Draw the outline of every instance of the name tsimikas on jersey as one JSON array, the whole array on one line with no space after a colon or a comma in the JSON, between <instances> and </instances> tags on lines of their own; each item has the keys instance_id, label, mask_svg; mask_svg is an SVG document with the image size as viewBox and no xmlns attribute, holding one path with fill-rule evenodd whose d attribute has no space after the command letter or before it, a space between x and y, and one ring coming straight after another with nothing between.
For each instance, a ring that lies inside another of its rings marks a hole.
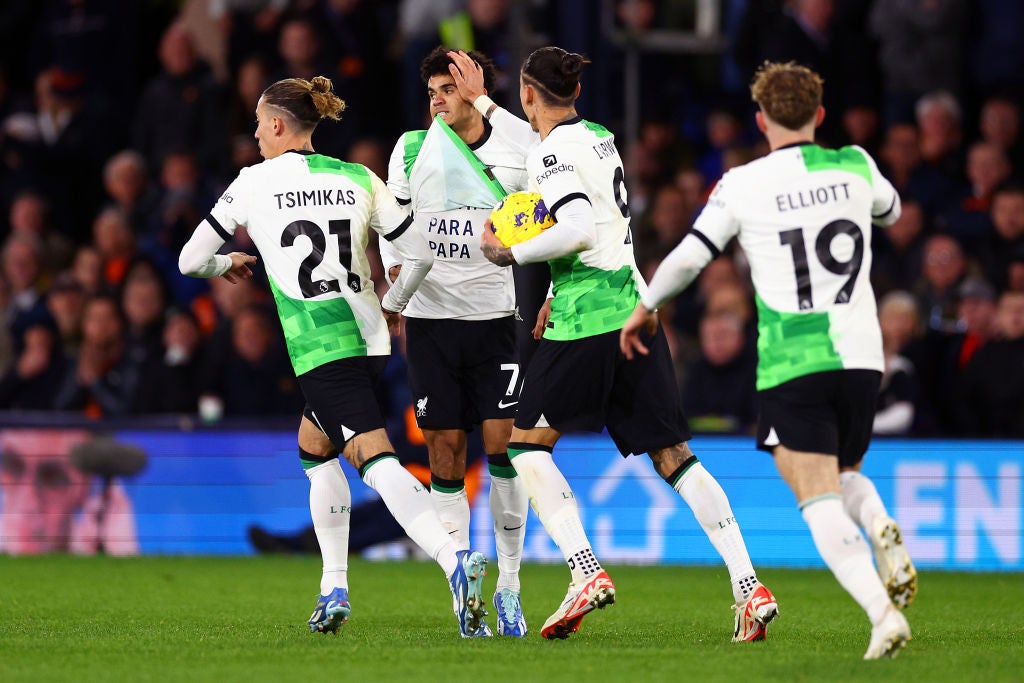
<instances>
[{"instance_id":1,"label":"name tsimikas on jersey","mask_svg":"<svg viewBox=\"0 0 1024 683\"><path fill-rule=\"evenodd\" d=\"M313 190L300 190L274 194L278 209L302 207L310 205L317 206L340 205L355 205L355 194L353 189L344 190L340 189L335 190L315 189Z\"/></svg>"},{"instance_id":2,"label":"name tsimikas on jersey","mask_svg":"<svg viewBox=\"0 0 1024 683\"><path fill-rule=\"evenodd\" d=\"M539 184L553 175L566 171L574 171L574 166L571 164L563 163L559 164L555 155L547 155L542 160L546 170L541 174L536 176L536 182Z\"/></svg>"},{"instance_id":3,"label":"name tsimikas on jersey","mask_svg":"<svg viewBox=\"0 0 1024 683\"><path fill-rule=\"evenodd\" d=\"M850 199L849 183L844 182L796 192L776 195L776 200L778 211L783 212L811 207L845 199Z\"/></svg>"}]
</instances>

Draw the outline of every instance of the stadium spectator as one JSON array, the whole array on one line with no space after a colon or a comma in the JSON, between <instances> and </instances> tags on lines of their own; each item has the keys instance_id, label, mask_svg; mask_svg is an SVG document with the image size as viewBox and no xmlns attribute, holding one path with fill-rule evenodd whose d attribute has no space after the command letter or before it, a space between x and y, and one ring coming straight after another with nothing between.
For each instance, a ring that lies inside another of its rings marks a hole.
<instances>
[{"instance_id":1,"label":"stadium spectator","mask_svg":"<svg viewBox=\"0 0 1024 683\"><path fill-rule=\"evenodd\" d=\"M86 223L102 202L101 169L106 158L119 144L118 126L112 123L106 112L85 98L85 77L81 72L69 71L54 67L44 71L37 76L35 89L36 117L35 141L25 153L31 172L50 196L60 198L59 215L56 222L65 233L80 241L86 233Z\"/></svg>"},{"instance_id":2,"label":"stadium spectator","mask_svg":"<svg viewBox=\"0 0 1024 683\"><path fill-rule=\"evenodd\" d=\"M20 344L21 350L14 364L0 380L0 410L30 411L41 411L50 409L53 401L54 386L59 382L63 372L61 361L63 356L59 338L52 322L39 322L31 325L25 330Z\"/></svg>"},{"instance_id":3,"label":"stadium spectator","mask_svg":"<svg viewBox=\"0 0 1024 683\"><path fill-rule=\"evenodd\" d=\"M186 151L192 153L206 173L214 177L227 177L227 157L226 92L214 78L208 65L197 57L191 34L182 22L176 21L165 29L157 49L162 71L148 82L139 100L132 134L133 148L145 157L150 174L157 175L169 153Z\"/></svg>"},{"instance_id":4,"label":"stadium spectator","mask_svg":"<svg viewBox=\"0 0 1024 683\"><path fill-rule=\"evenodd\" d=\"M266 58L258 53L249 56L239 65L237 74L233 80L233 86L229 96L230 135L235 136L242 135L251 139L254 127L252 114L262 93L271 82L270 67ZM253 163L259 163L258 151Z\"/></svg>"},{"instance_id":5,"label":"stadium spectator","mask_svg":"<svg viewBox=\"0 0 1024 683\"><path fill-rule=\"evenodd\" d=\"M145 234L159 198L158 190L151 182L144 157L135 150L125 149L111 156L103 166L103 184L109 200L108 206L116 206L122 211L133 234L138 238Z\"/></svg>"},{"instance_id":6,"label":"stadium spectator","mask_svg":"<svg viewBox=\"0 0 1024 683\"><path fill-rule=\"evenodd\" d=\"M39 322L48 317L45 307L43 257L41 246L37 236L29 234L13 233L4 241L1 257L0 272L7 289L7 301L3 311L3 321L14 338L16 350L23 333L31 324Z\"/></svg>"},{"instance_id":7,"label":"stadium spectator","mask_svg":"<svg viewBox=\"0 0 1024 683\"><path fill-rule=\"evenodd\" d=\"M96 247L90 243L78 246L74 254L69 272L80 285L86 295L98 294L106 285L104 275L104 257Z\"/></svg>"},{"instance_id":8,"label":"stadium spectator","mask_svg":"<svg viewBox=\"0 0 1024 683\"><path fill-rule=\"evenodd\" d=\"M650 262L658 262L675 247L689 229L692 216L689 212L685 196L681 190L673 184L663 184L655 190L650 206L639 219L633 233L637 264L644 271Z\"/></svg>"},{"instance_id":9,"label":"stadium spectator","mask_svg":"<svg viewBox=\"0 0 1024 683\"><path fill-rule=\"evenodd\" d=\"M704 315L699 326L700 354L689 366L686 373L686 384L682 386L683 407L695 432L749 433L756 421L757 416L755 382L756 358L753 348L746 343L745 320L726 312Z\"/></svg>"},{"instance_id":10,"label":"stadium spectator","mask_svg":"<svg viewBox=\"0 0 1024 683\"><path fill-rule=\"evenodd\" d=\"M210 0L208 7L209 15L218 25L227 50L228 69L233 74L238 72L239 66L244 59L253 54L273 54L275 50L277 35L281 19L289 4L289 0Z\"/></svg>"},{"instance_id":11,"label":"stadium spectator","mask_svg":"<svg viewBox=\"0 0 1024 683\"><path fill-rule=\"evenodd\" d=\"M1008 184L995 190L990 206L990 219L994 229L987 239L979 240L976 246L976 255L986 277L992 281L998 289L1003 290L1009 286L1009 270L1012 263L1024 254L1024 184Z\"/></svg>"},{"instance_id":12,"label":"stadium spectator","mask_svg":"<svg viewBox=\"0 0 1024 683\"><path fill-rule=\"evenodd\" d=\"M218 397L223 405L222 412L225 417L249 417L261 415L279 415L294 414L302 409L303 401L283 347L276 341L274 325L265 309L259 306L247 306L236 313L231 320L231 333L229 350L219 367L206 366L203 394Z\"/></svg>"},{"instance_id":13,"label":"stadium spectator","mask_svg":"<svg viewBox=\"0 0 1024 683\"><path fill-rule=\"evenodd\" d=\"M963 159L960 147L962 143L962 108L957 98L947 90L937 90L923 95L915 104L915 120L919 133L919 147L921 156L924 162L950 179L960 178Z\"/></svg>"},{"instance_id":14,"label":"stadium spectator","mask_svg":"<svg viewBox=\"0 0 1024 683\"><path fill-rule=\"evenodd\" d=\"M872 263L871 281L876 294L880 297L893 290L910 290L921 272L923 253L923 248L927 232L925 224L926 218L920 204L911 199L904 199L902 205L902 213L895 223L883 230L874 230L873 238L874 257Z\"/></svg>"},{"instance_id":15,"label":"stadium spectator","mask_svg":"<svg viewBox=\"0 0 1024 683\"><path fill-rule=\"evenodd\" d=\"M17 194L11 203L8 220L10 231L14 233L21 233L35 236L40 242L46 273L54 274L69 267L74 247L71 240L63 234L54 230L50 222L50 205L45 195L35 190L26 190Z\"/></svg>"},{"instance_id":16,"label":"stadium spectator","mask_svg":"<svg viewBox=\"0 0 1024 683\"><path fill-rule=\"evenodd\" d=\"M928 328L942 332L952 332L957 330L956 303L956 287L965 275L967 263L963 251L955 240L948 235L939 234L931 236L925 241L921 276L915 286L915 292L918 298L922 317Z\"/></svg>"},{"instance_id":17,"label":"stadium spectator","mask_svg":"<svg viewBox=\"0 0 1024 683\"><path fill-rule=\"evenodd\" d=\"M116 207L108 207L100 212L96 217L93 224L93 245L101 261L101 275L100 288L110 290L120 287L131 261L137 255L136 238L124 211Z\"/></svg>"},{"instance_id":18,"label":"stadium spectator","mask_svg":"<svg viewBox=\"0 0 1024 683\"><path fill-rule=\"evenodd\" d=\"M123 315L116 299L107 295L95 295L85 303L82 319L82 343L78 352L66 363L62 378L55 386L53 409L65 411L79 411L91 418L126 416L133 413L136 407L132 403L138 384L141 369L125 351L125 328Z\"/></svg>"},{"instance_id":19,"label":"stadium spectator","mask_svg":"<svg viewBox=\"0 0 1024 683\"><path fill-rule=\"evenodd\" d=\"M981 141L973 144L968 148L966 170L967 184L958 191L940 211L936 219L936 227L957 239L967 251L974 251L978 244L991 236L993 229L989 213L992 196L998 187L1010 177L1011 168L1004 150L994 143Z\"/></svg>"},{"instance_id":20,"label":"stadium spectator","mask_svg":"<svg viewBox=\"0 0 1024 683\"><path fill-rule=\"evenodd\" d=\"M1024 437L1024 364L1021 360L1024 356L1024 292L1005 292L999 299L996 317L997 339L991 341L975 353L965 371L964 396L967 412L967 430L969 434L1002 437Z\"/></svg>"},{"instance_id":21,"label":"stadium spectator","mask_svg":"<svg viewBox=\"0 0 1024 683\"><path fill-rule=\"evenodd\" d=\"M929 223L937 211L948 199L955 187L953 179L930 164L924 163L919 144L918 130L914 124L905 123L891 125L886 131L880 153L882 168L904 199L916 201L922 208Z\"/></svg>"},{"instance_id":22,"label":"stadium spectator","mask_svg":"<svg viewBox=\"0 0 1024 683\"><path fill-rule=\"evenodd\" d=\"M912 433L919 394L915 368L912 362L901 353L919 333L920 326L915 298L908 292L897 289L880 298L878 311L879 323L882 334L885 363L872 430L875 435L905 435Z\"/></svg>"},{"instance_id":23,"label":"stadium spectator","mask_svg":"<svg viewBox=\"0 0 1024 683\"><path fill-rule=\"evenodd\" d=\"M1024 170L1024 138L1021 134L1021 110L1017 102L1007 96L994 96L985 100L981 107L978 124L981 139L996 145L1005 152L1014 170L1019 173Z\"/></svg>"},{"instance_id":24,"label":"stadium spectator","mask_svg":"<svg viewBox=\"0 0 1024 683\"><path fill-rule=\"evenodd\" d=\"M162 347L160 356L151 369L151 380L141 387L138 398L142 413L167 413L194 414L198 411L200 391L203 381L202 368L203 342L195 316L188 309L174 307L168 310L162 330Z\"/></svg>"},{"instance_id":25,"label":"stadium spectator","mask_svg":"<svg viewBox=\"0 0 1024 683\"><path fill-rule=\"evenodd\" d=\"M870 33L878 40L878 61L882 73L884 116L887 125L913 120L915 102L926 93L942 90L958 94L963 92L963 47L966 34L969 3L964 0L935 0L924 2L917 0L885 0L871 3L869 26Z\"/></svg>"},{"instance_id":26,"label":"stadium spectator","mask_svg":"<svg viewBox=\"0 0 1024 683\"><path fill-rule=\"evenodd\" d=\"M124 314L126 347L124 351L145 374L163 353L162 342L162 334L165 310L168 304L166 287L156 267L149 260L137 259L130 266L126 274L121 290L121 307ZM139 379L139 388L149 383L149 378L144 376Z\"/></svg>"},{"instance_id":27,"label":"stadium spectator","mask_svg":"<svg viewBox=\"0 0 1024 683\"><path fill-rule=\"evenodd\" d=\"M86 291L79 281L69 270L57 275L47 293L46 300L47 311L55 323L58 336L57 345L63 352L62 356L75 353L81 341L81 319L86 296Z\"/></svg>"}]
</instances>

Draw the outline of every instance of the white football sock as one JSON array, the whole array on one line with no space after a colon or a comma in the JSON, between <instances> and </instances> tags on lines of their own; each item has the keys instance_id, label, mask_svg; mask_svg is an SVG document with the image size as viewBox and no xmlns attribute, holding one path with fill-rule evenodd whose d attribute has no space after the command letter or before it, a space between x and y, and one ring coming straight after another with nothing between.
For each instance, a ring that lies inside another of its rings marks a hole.
<instances>
[{"instance_id":1,"label":"white football sock","mask_svg":"<svg viewBox=\"0 0 1024 683\"><path fill-rule=\"evenodd\" d=\"M457 566L456 547L439 520L428 490L410 472L400 465L397 458L393 455L376 460L361 472L364 482L379 493L391 513L412 540L442 567L446 576L450 578Z\"/></svg>"},{"instance_id":2,"label":"white football sock","mask_svg":"<svg viewBox=\"0 0 1024 683\"><path fill-rule=\"evenodd\" d=\"M555 465L550 452L536 450L520 452L512 458L513 465L528 493L533 509L555 543L562 552L572 574L573 582L578 582L600 571L601 567L593 553L592 548L583 528L574 495L565 478Z\"/></svg>"},{"instance_id":3,"label":"white football sock","mask_svg":"<svg viewBox=\"0 0 1024 683\"><path fill-rule=\"evenodd\" d=\"M351 509L351 493L345 476L336 458L304 470L310 482L309 506L314 529L321 551L323 566L320 591L322 595L327 595L336 587L347 589L348 549Z\"/></svg>"},{"instance_id":4,"label":"white football sock","mask_svg":"<svg viewBox=\"0 0 1024 683\"><path fill-rule=\"evenodd\" d=\"M891 602L886 590L875 570L871 550L856 525L846 512L838 494L825 494L800 503L801 512L810 530L819 554L842 586L866 612L872 624L878 624Z\"/></svg>"},{"instance_id":5,"label":"white football sock","mask_svg":"<svg viewBox=\"0 0 1024 683\"><path fill-rule=\"evenodd\" d=\"M520 591L519 571L521 564L529 502L529 496L519 476L508 477L495 475L492 471L490 482L489 506L494 522L494 530L499 572L496 589L508 588L516 592Z\"/></svg>"},{"instance_id":6,"label":"white football sock","mask_svg":"<svg viewBox=\"0 0 1024 683\"><path fill-rule=\"evenodd\" d=\"M879 516L889 516L873 482L870 479L859 472L850 470L839 473L839 477L844 505L846 510L855 523L864 529L870 531L875 518Z\"/></svg>"},{"instance_id":7,"label":"white football sock","mask_svg":"<svg viewBox=\"0 0 1024 683\"><path fill-rule=\"evenodd\" d=\"M735 600L738 605L747 600L757 585L756 576L739 527L735 519L727 496L715 478L710 475L700 462L694 462L680 476L673 487L690 507L712 544L725 562L729 571Z\"/></svg>"},{"instance_id":8,"label":"white football sock","mask_svg":"<svg viewBox=\"0 0 1024 683\"><path fill-rule=\"evenodd\" d=\"M457 548L461 550L469 548L469 529L471 516L469 502L465 488L461 488L455 492L438 489L432 486L430 493L435 509L442 524Z\"/></svg>"}]
</instances>

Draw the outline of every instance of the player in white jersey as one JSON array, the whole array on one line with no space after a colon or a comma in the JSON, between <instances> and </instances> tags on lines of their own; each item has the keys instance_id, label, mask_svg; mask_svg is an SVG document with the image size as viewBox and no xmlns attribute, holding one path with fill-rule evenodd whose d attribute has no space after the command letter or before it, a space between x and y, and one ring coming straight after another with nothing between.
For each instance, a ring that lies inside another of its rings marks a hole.
<instances>
[{"instance_id":1,"label":"player in white jersey","mask_svg":"<svg viewBox=\"0 0 1024 683\"><path fill-rule=\"evenodd\" d=\"M258 103L256 136L264 162L242 170L194 233L179 257L179 269L186 275L205 278L221 276L233 282L253 276L248 266L257 258L240 252L220 256L216 251L243 225L263 258L296 376L307 402L298 435L299 456L310 483L310 511L323 558L320 597L308 623L311 631L336 632L351 611L348 593L348 545L351 493L337 457L339 450L359 472L364 482L376 490L408 535L443 567L453 593L453 604L464 637L478 636L483 624L482 584L486 561L481 553L458 549L441 524L425 488L398 462L373 390L390 354L389 326L398 326L399 314L433 262L422 235L408 229L412 222L379 178L365 167L314 153L310 136L322 117L337 119L345 105L333 92L330 79L317 76L313 80L285 79L266 88ZM375 295L365 252L370 229L392 243L405 259L403 273L381 302Z\"/></svg>"},{"instance_id":2,"label":"player in white jersey","mask_svg":"<svg viewBox=\"0 0 1024 683\"><path fill-rule=\"evenodd\" d=\"M573 576L566 597L540 631L545 638L564 638L577 631L585 614L614 602L615 586L598 561L583 528L573 492L551 457L554 446L564 431L598 431L606 427L623 457L647 452L660 476L685 500L728 566L736 605L735 641L762 640L779 607L771 592L758 581L726 494L686 445L691 435L683 413L665 335L659 331L651 340L654 352L639 363L626 363L619 350L619 331L645 287L633 257L623 166L612 135L605 127L581 119L574 110L584 58L553 46L533 51L520 72L520 101L531 125L542 139L526 158L531 190L540 192L557 224L535 238L506 249L488 229L483 232L481 248L495 264L548 262L554 291L547 328L527 371L509 447L511 462L528 487L533 508L565 558ZM491 103L477 99L473 105L489 111Z\"/></svg>"},{"instance_id":3,"label":"player in white jersey","mask_svg":"<svg viewBox=\"0 0 1024 683\"><path fill-rule=\"evenodd\" d=\"M906 607L916 591L916 572L901 542L899 529L888 514L872 482L859 472L870 438L883 363L882 342L870 278L872 225L889 226L900 216L899 196L864 149L853 146L830 151L814 144L814 131L825 115L821 106L822 80L802 65L765 63L750 88L760 108L755 118L771 149L771 154L725 173L690 232L658 268L645 295L621 332L621 349L626 356L648 353L640 334L657 326L656 308L683 290L735 235L750 264L758 311L759 447L772 452L779 472L793 491L820 554L841 584L867 612L873 627L866 659L894 656L910 637L910 628L897 607ZM865 542L858 525L867 531L873 548ZM872 548L879 566L872 567Z\"/></svg>"},{"instance_id":4,"label":"player in white jersey","mask_svg":"<svg viewBox=\"0 0 1024 683\"><path fill-rule=\"evenodd\" d=\"M400 204L410 206L414 227L428 240L435 262L404 311L410 387L416 407L416 418L427 444L431 473L431 497L445 526L460 548L469 548L470 507L466 492L467 432L479 426L491 476L490 506L494 522L499 574L494 600L499 635L526 636L526 625L521 608L519 575L529 502L525 489L508 459L507 448L520 387L520 367L516 345L516 302L512 271L490 263L478 249L479 236L492 207L507 193L526 189L525 156L536 135L525 121L507 134L497 134L483 116L461 97L448 67L453 63L447 48L438 46L421 62L421 77L426 85L433 122L428 130L407 131L398 139L390 160L388 186ZM390 279L402 269L402 257L388 242L381 242L381 257ZM490 59L478 52L469 53L485 75L485 88L493 88L496 70Z\"/></svg>"}]
</instances>

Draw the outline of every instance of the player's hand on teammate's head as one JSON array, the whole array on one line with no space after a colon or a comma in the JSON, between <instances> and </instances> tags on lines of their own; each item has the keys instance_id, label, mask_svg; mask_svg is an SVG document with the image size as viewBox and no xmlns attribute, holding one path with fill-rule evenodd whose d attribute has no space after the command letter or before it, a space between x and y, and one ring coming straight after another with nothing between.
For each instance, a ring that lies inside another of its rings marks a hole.
<instances>
[{"instance_id":1,"label":"player's hand on teammate's head","mask_svg":"<svg viewBox=\"0 0 1024 683\"><path fill-rule=\"evenodd\" d=\"M232 283L236 283L246 279L249 279L254 275L248 265L257 262L257 257L241 252L232 252L228 255L231 259L232 264L230 269L221 276Z\"/></svg>"},{"instance_id":2,"label":"player's hand on teammate's head","mask_svg":"<svg viewBox=\"0 0 1024 683\"><path fill-rule=\"evenodd\" d=\"M638 303L636 308L627 320L620 333L620 349L626 358L631 360L634 356L634 352L648 356L649 350L640 338L641 331L645 331L650 335L656 334L658 322L657 313L646 308L642 303Z\"/></svg>"},{"instance_id":3,"label":"player's hand on teammate's head","mask_svg":"<svg viewBox=\"0 0 1024 683\"><path fill-rule=\"evenodd\" d=\"M453 64L449 65L449 70L452 75L461 97L471 105L481 95L487 94L484 84L483 68L465 52L460 50L458 51L451 51L447 53Z\"/></svg>"}]
</instances>

